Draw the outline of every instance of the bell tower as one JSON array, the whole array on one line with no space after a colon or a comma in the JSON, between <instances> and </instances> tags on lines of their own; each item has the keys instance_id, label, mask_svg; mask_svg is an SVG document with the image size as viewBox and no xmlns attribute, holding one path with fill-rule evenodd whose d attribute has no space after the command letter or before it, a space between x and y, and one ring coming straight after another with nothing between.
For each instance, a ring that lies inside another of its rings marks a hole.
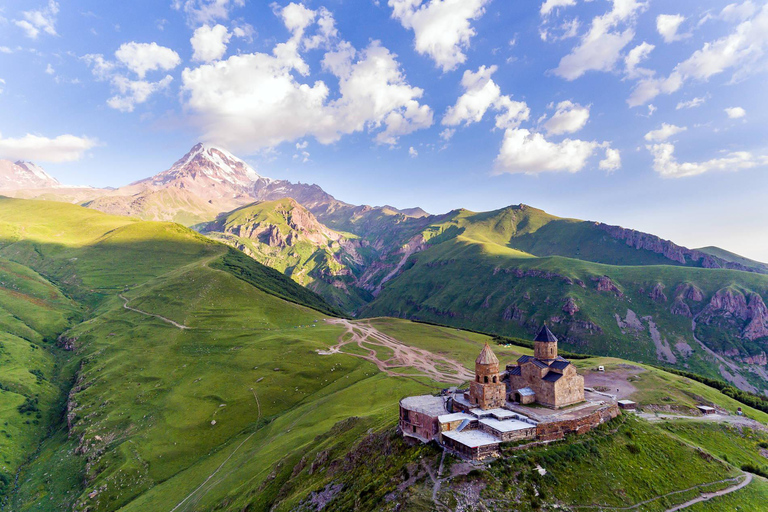
<instances>
[{"instance_id":1,"label":"bell tower","mask_svg":"<svg viewBox=\"0 0 768 512\"><path fill-rule=\"evenodd\" d=\"M544 325L534 341L534 358L547 362L551 362L557 358L558 340L552 332Z\"/></svg>"},{"instance_id":2,"label":"bell tower","mask_svg":"<svg viewBox=\"0 0 768 512\"><path fill-rule=\"evenodd\" d=\"M499 361L493 352L490 346L486 343L475 363L475 380L471 383L470 388L469 399L471 404L482 409L490 409L503 407L506 401L506 384L501 382L501 377L499 373Z\"/></svg>"}]
</instances>

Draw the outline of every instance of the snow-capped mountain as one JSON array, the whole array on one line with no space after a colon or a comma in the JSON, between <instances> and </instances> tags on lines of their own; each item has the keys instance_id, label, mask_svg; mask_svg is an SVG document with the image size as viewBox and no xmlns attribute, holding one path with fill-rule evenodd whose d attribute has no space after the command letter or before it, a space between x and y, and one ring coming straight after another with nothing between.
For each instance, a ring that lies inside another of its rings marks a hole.
<instances>
[{"instance_id":1,"label":"snow-capped mountain","mask_svg":"<svg viewBox=\"0 0 768 512\"><path fill-rule=\"evenodd\" d=\"M0 160L0 190L42 189L47 188L58 188L62 186L57 180L49 175L40 167L32 163L23 161L12 162L7 160Z\"/></svg>"},{"instance_id":2,"label":"snow-capped mountain","mask_svg":"<svg viewBox=\"0 0 768 512\"><path fill-rule=\"evenodd\" d=\"M203 143L198 143L183 157L173 164L171 168L152 177L138 182L133 185L149 185L153 187L163 187L172 186L176 183L183 183L187 186L195 184L214 187L230 187L235 189L239 192L249 192L257 181L268 183L273 180L259 176L247 163L221 148Z\"/></svg>"}]
</instances>

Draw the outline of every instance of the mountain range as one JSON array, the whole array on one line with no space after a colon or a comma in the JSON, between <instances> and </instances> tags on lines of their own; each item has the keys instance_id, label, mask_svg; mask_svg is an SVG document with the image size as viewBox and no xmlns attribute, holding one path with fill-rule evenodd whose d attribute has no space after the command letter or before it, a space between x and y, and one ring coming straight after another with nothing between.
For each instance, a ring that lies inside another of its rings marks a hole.
<instances>
[{"instance_id":1,"label":"mountain range","mask_svg":"<svg viewBox=\"0 0 768 512\"><path fill-rule=\"evenodd\" d=\"M488 212L473 212L461 209L434 216L418 208L401 210L391 207L358 206L339 201L318 186L264 178L244 161L221 148L199 143L166 171L115 190L64 188L31 164L1 163L0 183L16 183L1 193L13 196L63 200L108 213L149 220L178 222L233 247L321 295L330 305L359 317L395 316L509 336L527 336L546 321L569 349L675 366L726 380L752 392L768 392L768 307L768 265L713 247L691 250L651 234L602 223L557 217L525 204Z\"/></svg>"}]
</instances>

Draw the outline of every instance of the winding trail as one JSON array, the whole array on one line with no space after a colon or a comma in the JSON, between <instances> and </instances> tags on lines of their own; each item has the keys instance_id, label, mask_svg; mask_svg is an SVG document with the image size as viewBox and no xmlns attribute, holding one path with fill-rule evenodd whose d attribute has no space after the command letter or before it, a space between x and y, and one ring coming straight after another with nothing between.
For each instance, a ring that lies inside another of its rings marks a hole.
<instances>
[{"instance_id":1,"label":"winding trail","mask_svg":"<svg viewBox=\"0 0 768 512\"><path fill-rule=\"evenodd\" d=\"M745 487L751 483L753 479L753 475L750 473L746 473L746 478L740 483L731 487L718 491L710 493L704 493L698 497L688 501L682 504L667 510L666 512L676 512L691 506L697 503L709 500L710 499L728 494L739 490Z\"/></svg>"},{"instance_id":2,"label":"winding trail","mask_svg":"<svg viewBox=\"0 0 768 512\"><path fill-rule=\"evenodd\" d=\"M461 384L474 379L474 373L470 371L459 362L446 357L434 354L426 350L409 346L394 338L379 331L370 325L342 319L328 319L328 324L345 326L346 330L339 339L339 343L326 351L317 351L321 355L327 355L342 353L365 359L375 364L380 370L391 376L411 377L418 376L423 376L435 381L452 384ZM341 351L344 346L353 343L369 353L363 354ZM381 358L374 347L379 347L394 352L392 356L385 360ZM396 369L415 368L419 373L396 371Z\"/></svg>"},{"instance_id":3,"label":"winding trail","mask_svg":"<svg viewBox=\"0 0 768 512\"><path fill-rule=\"evenodd\" d=\"M160 315L154 314L139 310L128 305L129 299L119 293L119 297L124 301L124 309L132 311L145 316L156 318L173 326L177 328L183 330L187 330L191 328L184 325L176 322Z\"/></svg>"},{"instance_id":4,"label":"winding trail","mask_svg":"<svg viewBox=\"0 0 768 512\"><path fill-rule=\"evenodd\" d=\"M738 477L708 483L700 484L686 489L670 492L641 502L631 506L623 507L614 507L601 505L577 506L572 506L569 508L578 509L587 509L608 510L625 511L636 510L643 506L661 499L667 497L691 491L715 484L730 482L734 482L742 478ZM745 473L742 481L730 487L718 491L707 493L703 493L699 496L686 502L666 510L666 512L675 512L689 507L697 503L708 500L712 498L725 495L736 491L748 485L753 480L753 475L749 473Z\"/></svg>"}]
</instances>

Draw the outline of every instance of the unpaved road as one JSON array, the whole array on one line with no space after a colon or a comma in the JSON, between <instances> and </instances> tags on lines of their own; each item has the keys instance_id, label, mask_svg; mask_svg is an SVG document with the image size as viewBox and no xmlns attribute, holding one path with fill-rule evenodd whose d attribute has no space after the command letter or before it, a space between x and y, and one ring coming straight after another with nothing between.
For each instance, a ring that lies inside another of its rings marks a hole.
<instances>
[{"instance_id":1,"label":"unpaved road","mask_svg":"<svg viewBox=\"0 0 768 512\"><path fill-rule=\"evenodd\" d=\"M731 487L719 491L708 493L704 493L698 497L688 501L682 504L667 510L666 512L675 512L689 507L697 503L709 500L713 498L729 494L745 487L751 483L753 479L753 475L749 473L746 473L746 478L740 483Z\"/></svg>"},{"instance_id":2,"label":"unpaved road","mask_svg":"<svg viewBox=\"0 0 768 512\"><path fill-rule=\"evenodd\" d=\"M320 355L328 355L338 353L343 353L365 359L374 363L381 371L393 376L424 376L438 382L453 384L461 384L474 379L474 374L457 361L430 352L426 350L406 345L398 340L379 331L370 325L342 319L328 319L328 323L345 327L346 331L339 339L339 343L332 347L327 351L320 351ZM353 343L368 352L366 355L341 351L344 346ZM375 347L381 347L394 354L385 361L379 356ZM415 368L419 373L396 371L405 368Z\"/></svg>"},{"instance_id":3,"label":"unpaved road","mask_svg":"<svg viewBox=\"0 0 768 512\"><path fill-rule=\"evenodd\" d=\"M768 431L768 427L757 421L743 416L716 414L697 416L688 416L684 415L659 413L659 414L640 412L636 412L638 416L648 421L653 422L668 420L686 420L704 422L726 423L738 426L748 427L757 430Z\"/></svg>"},{"instance_id":4,"label":"unpaved road","mask_svg":"<svg viewBox=\"0 0 768 512\"><path fill-rule=\"evenodd\" d=\"M165 317L158 315L146 312L133 308L128 305L129 299L121 294L119 296L124 302L124 309L132 311L138 313L142 315L151 317L156 318L162 321L172 325L177 328L182 330L186 330L190 329L189 327L178 323Z\"/></svg>"},{"instance_id":5,"label":"unpaved road","mask_svg":"<svg viewBox=\"0 0 768 512\"><path fill-rule=\"evenodd\" d=\"M627 379L634 377L647 371L639 366L627 365L620 369L605 372L591 371L586 371L582 372L585 379L585 387L603 390L615 399L623 399L627 398L637 391L636 387Z\"/></svg>"}]
</instances>

